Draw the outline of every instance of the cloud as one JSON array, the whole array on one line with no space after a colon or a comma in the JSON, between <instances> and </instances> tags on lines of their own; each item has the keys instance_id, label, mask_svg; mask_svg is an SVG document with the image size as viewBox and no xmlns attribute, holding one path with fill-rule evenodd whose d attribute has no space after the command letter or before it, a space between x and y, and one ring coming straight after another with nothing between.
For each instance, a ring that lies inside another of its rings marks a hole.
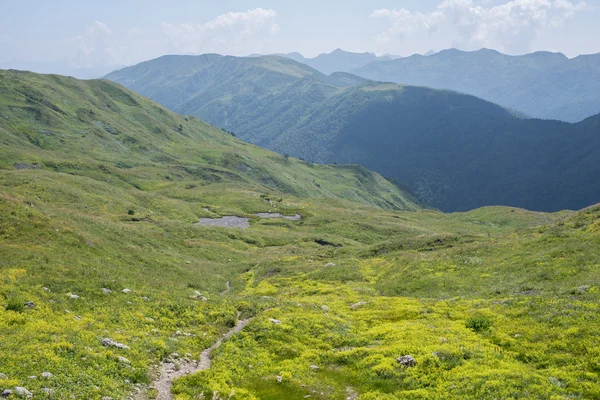
<instances>
[{"instance_id":1,"label":"cloud","mask_svg":"<svg viewBox=\"0 0 600 400\"><path fill-rule=\"evenodd\" d=\"M243 12L231 12L219 16L205 23L199 24L182 24L174 25L166 22L162 22L162 32L168 38L170 52L185 54L195 54L213 52L240 55L264 51L268 44L268 39L278 32L279 27L275 21L277 15L276 10L257 8Z\"/></svg>"},{"instance_id":2,"label":"cloud","mask_svg":"<svg viewBox=\"0 0 600 400\"><path fill-rule=\"evenodd\" d=\"M75 57L70 62L73 67L80 68L98 67L105 66L117 65L119 61L114 46L113 32L106 24L100 21L96 21L89 26L85 34L76 37L75 41L77 44L77 51Z\"/></svg>"},{"instance_id":3,"label":"cloud","mask_svg":"<svg viewBox=\"0 0 600 400\"><path fill-rule=\"evenodd\" d=\"M512 0L496 6L489 6L478 4L472 0L442 0L434 11L428 13L414 12L404 9L379 9L372 12L371 17L389 19L392 25L377 38L380 51L398 51L398 43L403 49L415 52L424 50L416 48L423 45L438 49L452 47L470 50L486 47L510 53L520 53L530 51L532 43L542 30L561 26L568 19L588 6L584 1L576 2L568 0Z\"/></svg>"}]
</instances>

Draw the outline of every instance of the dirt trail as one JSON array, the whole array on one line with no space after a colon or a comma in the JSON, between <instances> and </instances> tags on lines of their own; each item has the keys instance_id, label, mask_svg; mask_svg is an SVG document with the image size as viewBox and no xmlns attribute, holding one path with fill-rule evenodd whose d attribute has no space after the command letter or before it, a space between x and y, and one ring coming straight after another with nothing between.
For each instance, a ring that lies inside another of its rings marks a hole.
<instances>
[{"instance_id":1,"label":"dirt trail","mask_svg":"<svg viewBox=\"0 0 600 400\"><path fill-rule=\"evenodd\" d=\"M176 371L172 363L162 363L159 377L153 382L152 386L157 392L156 400L172 400L171 387L174 380L190 374L211 368L211 355L214 350L221 346L222 342L226 340L235 334L240 332L253 318L243 320L239 320L235 326L210 347L204 350L201 354L199 362L195 363L191 361L182 363ZM137 400L143 400L147 397L139 397L138 395Z\"/></svg>"},{"instance_id":2,"label":"dirt trail","mask_svg":"<svg viewBox=\"0 0 600 400\"><path fill-rule=\"evenodd\" d=\"M226 289L221 292L220 295L224 295L228 293L231 290L230 281L227 281L226 284Z\"/></svg>"}]
</instances>

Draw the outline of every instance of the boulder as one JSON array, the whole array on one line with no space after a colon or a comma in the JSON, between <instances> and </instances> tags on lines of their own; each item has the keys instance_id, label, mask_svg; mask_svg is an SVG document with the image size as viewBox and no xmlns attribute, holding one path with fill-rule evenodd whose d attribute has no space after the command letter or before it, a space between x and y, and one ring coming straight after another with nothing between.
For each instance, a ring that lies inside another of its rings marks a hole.
<instances>
[{"instance_id":1,"label":"boulder","mask_svg":"<svg viewBox=\"0 0 600 400\"><path fill-rule=\"evenodd\" d=\"M33 395L30 391L23 387L17 387L19 386L15 387L15 393L18 395L22 397L33 397Z\"/></svg>"},{"instance_id":2,"label":"boulder","mask_svg":"<svg viewBox=\"0 0 600 400\"><path fill-rule=\"evenodd\" d=\"M109 338L102 338L101 341L102 345L106 347L113 347L121 349L125 349L128 350L129 348L127 345L117 342Z\"/></svg>"},{"instance_id":3,"label":"boulder","mask_svg":"<svg viewBox=\"0 0 600 400\"><path fill-rule=\"evenodd\" d=\"M5 390L4 390L0 393L0 397L7 397L11 396L13 392L11 391L13 390L7 389Z\"/></svg>"},{"instance_id":4,"label":"boulder","mask_svg":"<svg viewBox=\"0 0 600 400\"><path fill-rule=\"evenodd\" d=\"M414 367L417 363L415 359L410 355L406 355L399 357L396 361L405 368Z\"/></svg>"},{"instance_id":5,"label":"boulder","mask_svg":"<svg viewBox=\"0 0 600 400\"><path fill-rule=\"evenodd\" d=\"M269 321L273 323L274 324L281 324L281 321L276 319L270 318L269 317Z\"/></svg>"},{"instance_id":6,"label":"boulder","mask_svg":"<svg viewBox=\"0 0 600 400\"><path fill-rule=\"evenodd\" d=\"M101 289L104 294L111 294L112 292L113 291L107 288L103 288Z\"/></svg>"}]
</instances>

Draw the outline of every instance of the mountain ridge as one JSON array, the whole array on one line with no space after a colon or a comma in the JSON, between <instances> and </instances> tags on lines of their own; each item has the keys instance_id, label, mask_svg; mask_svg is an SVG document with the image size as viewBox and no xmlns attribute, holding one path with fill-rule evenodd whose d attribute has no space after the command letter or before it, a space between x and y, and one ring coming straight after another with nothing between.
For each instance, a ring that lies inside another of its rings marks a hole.
<instances>
[{"instance_id":1,"label":"mountain ridge","mask_svg":"<svg viewBox=\"0 0 600 400\"><path fill-rule=\"evenodd\" d=\"M512 109L518 110L533 117L545 119L558 119L570 122L577 122L600 112L600 54L592 55L582 55L569 59L563 53L539 52L516 56L503 54L495 50L485 49L470 52L453 49L447 49L426 57L417 55L393 60L372 62L349 72L368 79L454 90L474 95Z\"/></svg>"}]
</instances>

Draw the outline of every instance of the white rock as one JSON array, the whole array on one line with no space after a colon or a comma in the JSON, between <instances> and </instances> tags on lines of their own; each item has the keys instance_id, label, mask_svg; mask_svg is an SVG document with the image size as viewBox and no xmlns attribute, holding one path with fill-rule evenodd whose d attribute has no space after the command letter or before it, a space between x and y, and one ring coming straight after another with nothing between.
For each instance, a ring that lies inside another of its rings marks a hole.
<instances>
[{"instance_id":1,"label":"white rock","mask_svg":"<svg viewBox=\"0 0 600 400\"><path fill-rule=\"evenodd\" d=\"M356 303L351 305L350 307L351 309L355 309L359 307L361 307L368 304L367 302L363 301Z\"/></svg>"},{"instance_id":2,"label":"white rock","mask_svg":"<svg viewBox=\"0 0 600 400\"><path fill-rule=\"evenodd\" d=\"M316 371L317 370L320 368L316 365L311 365L310 367L311 369Z\"/></svg>"},{"instance_id":3,"label":"white rock","mask_svg":"<svg viewBox=\"0 0 600 400\"><path fill-rule=\"evenodd\" d=\"M111 294L112 292L113 291L107 288L103 288L101 289L104 294Z\"/></svg>"},{"instance_id":4,"label":"white rock","mask_svg":"<svg viewBox=\"0 0 600 400\"><path fill-rule=\"evenodd\" d=\"M23 387L18 387L18 385L15 389L16 394L22 397L32 397L33 395L30 391Z\"/></svg>"},{"instance_id":5,"label":"white rock","mask_svg":"<svg viewBox=\"0 0 600 400\"><path fill-rule=\"evenodd\" d=\"M334 263L330 263L332 262L328 263L324 266L327 267L333 267L337 265Z\"/></svg>"},{"instance_id":6,"label":"white rock","mask_svg":"<svg viewBox=\"0 0 600 400\"><path fill-rule=\"evenodd\" d=\"M275 324L281 324L281 321L276 319L270 318L269 317L269 321Z\"/></svg>"},{"instance_id":7,"label":"white rock","mask_svg":"<svg viewBox=\"0 0 600 400\"><path fill-rule=\"evenodd\" d=\"M329 311L329 307L325 305L322 305L321 308L325 311Z\"/></svg>"},{"instance_id":8,"label":"white rock","mask_svg":"<svg viewBox=\"0 0 600 400\"><path fill-rule=\"evenodd\" d=\"M276 376L276 379L278 383L282 383L283 381L283 377L281 376Z\"/></svg>"},{"instance_id":9,"label":"white rock","mask_svg":"<svg viewBox=\"0 0 600 400\"><path fill-rule=\"evenodd\" d=\"M7 375L3 374L5 373L0 373L0 379L7 379Z\"/></svg>"},{"instance_id":10,"label":"white rock","mask_svg":"<svg viewBox=\"0 0 600 400\"><path fill-rule=\"evenodd\" d=\"M132 292L132 290L126 288L121 291L126 294Z\"/></svg>"},{"instance_id":11,"label":"white rock","mask_svg":"<svg viewBox=\"0 0 600 400\"><path fill-rule=\"evenodd\" d=\"M70 298L75 300L81 298L78 295L70 293L69 293L66 295Z\"/></svg>"},{"instance_id":12,"label":"white rock","mask_svg":"<svg viewBox=\"0 0 600 400\"><path fill-rule=\"evenodd\" d=\"M123 363L128 364L130 364L130 361L126 358L122 356L118 356L118 360Z\"/></svg>"},{"instance_id":13,"label":"white rock","mask_svg":"<svg viewBox=\"0 0 600 400\"><path fill-rule=\"evenodd\" d=\"M128 346L121 343L115 341L109 338L103 338L101 341L102 345L106 347L113 347L121 349L129 349L129 347Z\"/></svg>"},{"instance_id":14,"label":"white rock","mask_svg":"<svg viewBox=\"0 0 600 400\"><path fill-rule=\"evenodd\" d=\"M13 390L7 389L5 390L0 393L0 397L7 397L11 396L13 392L11 391Z\"/></svg>"}]
</instances>

